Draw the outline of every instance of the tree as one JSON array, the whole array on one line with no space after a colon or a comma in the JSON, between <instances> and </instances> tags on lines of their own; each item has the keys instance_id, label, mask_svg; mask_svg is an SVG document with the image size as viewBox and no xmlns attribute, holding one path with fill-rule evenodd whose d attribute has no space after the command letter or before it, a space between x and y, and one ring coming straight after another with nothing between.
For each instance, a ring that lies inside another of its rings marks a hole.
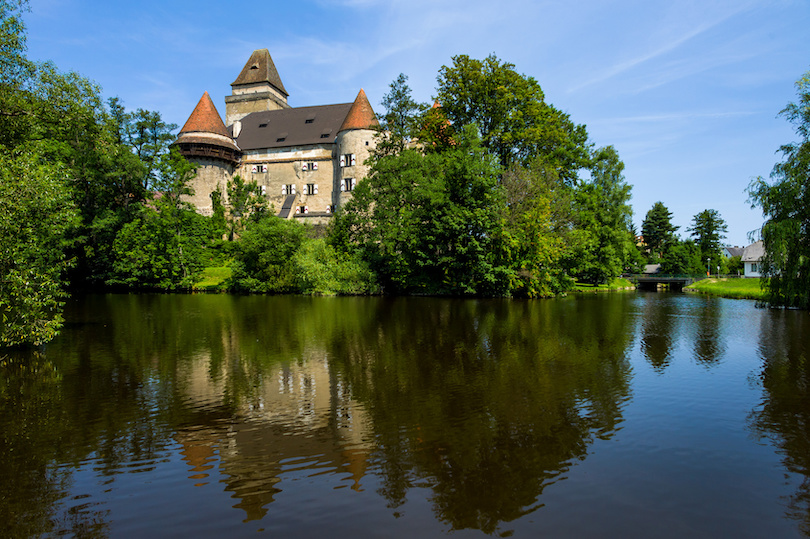
<instances>
[{"instance_id":1,"label":"tree","mask_svg":"<svg viewBox=\"0 0 810 539\"><path fill-rule=\"evenodd\" d=\"M709 263L713 267L720 265L722 259L721 246L721 240L726 237L727 225L716 210L708 209L699 213L693 217L692 224L687 230L695 240L695 242L700 251L702 261L709 259Z\"/></svg>"},{"instance_id":2,"label":"tree","mask_svg":"<svg viewBox=\"0 0 810 539\"><path fill-rule=\"evenodd\" d=\"M668 246L672 245L677 239L674 234L679 227L673 226L671 222L672 214L661 201L654 203L652 208L648 211L642 225L642 234L645 243L651 254L656 258L660 258Z\"/></svg>"},{"instance_id":3,"label":"tree","mask_svg":"<svg viewBox=\"0 0 810 539\"><path fill-rule=\"evenodd\" d=\"M380 129L381 136L374 153L381 155L397 153L403 150L406 146L417 134L420 128L420 118L427 108L424 104L417 103L412 97L410 88L407 83L408 77L402 73L391 83L389 92L383 96L382 104L387 111L381 116Z\"/></svg>"},{"instance_id":4,"label":"tree","mask_svg":"<svg viewBox=\"0 0 810 539\"><path fill-rule=\"evenodd\" d=\"M637 252L631 232L632 209L629 205L631 186L626 183L622 173L624 165L614 147L609 146L595 151L590 169L591 180L578 185L574 193L575 215L575 228L571 234L571 248L567 257L567 265L571 272L584 282L594 284L606 283L621 274L628 263L633 262Z\"/></svg>"},{"instance_id":5,"label":"tree","mask_svg":"<svg viewBox=\"0 0 810 539\"><path fill-rule=\"evenodd\" d=\"M196 173L194 166L173 149L169 154L162 155L157 166L159 172L154 184L159 188L150 204L142 206L135 218L124 226L116 236L113 246L114 255L113 274L106 284L121 285L133 288L187 289L195 283L203 267L203 252L212 235L210 221L197 213L183 197L192 193L189 183Z\"/></svg>"},{"instance_id":6,"label":"tree","mask_svg":"<svg viewBox=\"0 0 810 539\"><path fill-rule=\"evenodd\" d=\"M444 151L423 152L416 149L406 149L396 155L381 156L375 159L368 177L358 184L352 198L336 216L336 221L330 232L330 243L348 251L359 250L388 291L398 293L469 295L500 295L508 290L509 272L498 260L498 243L500 236L500 191L497 186L500 169L492 157L483 149L474 128L467 128L458 134L454 145Z\"/></svg>"},{"instance_id":7,"label":"tree","mask_svg":"<svg viewBox=\"0 0 810 539\"><path fill-rule=\"evenodd\" d=\"M306 236L307 229L302 225L292 220L282 219L273 215L268 215L263 218L249 223L239 241L234 257L231 285L236 291L267 293L289 293L298 291L299 279L295 271L294 255L300 248Z\"/></svg>"},{"instance_id":8,"label":"tree","mask_svg":"<svg viewBox=\"0 0 810 539\"><path fill-rule=\"evenodd\" d=\"M775 165L771 174L772 183L758 177L747 187L752 207L760 206L766 219L761 231L765 252L761 270L768 293L768 302L772 305L810 309L810 70L796 83L798 98L797 102L789 104L780 112L795 128L800 140L781 146L780 151L784 157L782 162Z\"/></svg>"},{"instance_id":9,"label":"tree","mask_svg":"<svg viewBox=\"0 0 810 539\"><path fill-rule=\"evenodd\" d=\"M529 297L548 297L570 289L574 282L564 270L561 263L566 247L573 217L571 210L571 190L563 184L555 170L537 164L529 168L512 167L502 176L501 183L506 197L505 248L507 258L515 274L510 288L513 294Z\"/></svg>"},{"instance_id":10,"label":"tree","mask_svg":"<svg viewBox=\"0 0 810 539\"><path fill-rule=\"evenodd\" d=\"M497 156L504 169L516 163L526 165L539 159L549 166L558 168L560 177L568 183L576 181L577 171L587 165L589 155L585 125L575 125L568 116L545 102L543 92L536 80L516 72L513 64L502 62L493 54L482 60L473 59L466 55L453 56L453 66L442 66L438 76L438 100L448 119L456 126L475 124L480 131L483 145Z\"/></svg>"},{"instance_id":11,"label":"tree","mask_svg":"<svg viewBox=\"0 0 810 539\"><path fill-rule=\"evenodd\" d=\"M229 207L226 217L228 233L228 240L232 241L244 228L247 220L251 218L257 220L263 217L268 211L266 198L261 195L261 190L256 181L245 182L241 175L236 175L227 184Z\"/></svg>"},{"instance_id":12,"label":"tree","mask_svg":"<svg viewBox=\"0 0 810 539\"><path fill-rule=\"evenodd\" d=\"M70 264L65 251L70 246L69 231L78 225L78 215L66 189L64 168L44 164L36 155L6 156L0 154L0 315L3 319L0 334L0 347L27 344L37 345L48 341L55 336L62 324L63 299L67 295L65 273Z\"/></svg>"}]
</instances>

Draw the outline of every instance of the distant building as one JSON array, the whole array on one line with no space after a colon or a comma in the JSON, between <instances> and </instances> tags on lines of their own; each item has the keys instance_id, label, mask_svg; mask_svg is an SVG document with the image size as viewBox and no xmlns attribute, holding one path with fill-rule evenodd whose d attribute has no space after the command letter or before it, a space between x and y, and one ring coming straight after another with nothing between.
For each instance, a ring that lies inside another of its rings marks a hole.
<instances>
[{"instance_id":1,"label":"distant building","mask_svg":"<svg viewBox=\"0 0 810 539\"><path fill-rule=\"evenodd\" d=\"M360 90L352 103L292 108L287 103L288 95L267 49L255 50L232 85L232 94L226 97L226 123L222 120L209 95L205 92L179 134L174 144L185 157L199 167L193 184L194 194L187 199L204 215L212 214L211 193L219 188L227 207L227 184L236 174L248 181L256 181L279 216L324 221L349 198L358 181L367 175L367 167L363 164L374 148L377 119L364 91Z\"/></svg>"},{"instance_id":2,"label":"distant building","mask_svg":"<svg viewBox=\"0 0 810 539\"><path fill-rule=\"evenodd\" d=\"M737 256L741 257L744 250L744 248L736 246L724 246L721 251L724 257L728 259Z\"/></svg>"},{"instance_id":3,"label":"distant building","mask_svg":"<svg viewBox=\"0 0 810 539\"><path fill-rule=\"evenodd\" d=\"M744 265L744 277L750 277L757 278L761 277L761 261L765 254L763 242L760 240L744 248L741 258Z\"/></svg>"}]
</instances>

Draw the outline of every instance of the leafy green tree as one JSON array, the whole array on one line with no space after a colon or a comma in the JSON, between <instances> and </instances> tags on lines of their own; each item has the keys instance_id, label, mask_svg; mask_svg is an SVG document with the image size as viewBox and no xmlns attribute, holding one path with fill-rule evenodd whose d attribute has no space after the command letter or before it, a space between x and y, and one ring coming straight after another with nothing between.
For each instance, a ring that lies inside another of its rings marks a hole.
<instances>
[{"instance_id":1,"label":"leafy green tree","mask_svg":"<svg viewBox=\"0 0 810 539\"><path fill-rule=\"evenodd\" d=\"M249 222L237 245L232 268L231 288L237 291L267 293L289 293L298 291L299 277L295 271L296 267L293 257L306 239L307 229L302 225L292 220L282 219L273 215L268 215L259 220Z\"/></svg>"},{"instance_id":2,"label":"leafy green tree","mask_svg":"<svg viewBox=\"0 0 810 539\"><path fill-rule=\"evenodd\" d=\"M570 289L574 282L563 269L562 262L573 217L571 210L571 190L561 182L556 170L536 165L528 168L512 167L503 175L501 182L506 198L505 246L510 265L515 272L511 288L513 294L528 297L548 297Z\"/></svg>"},{"instance_id":3,"label":"leafy green tree","mask_svg":"<svg viewBox=\"0 0 810 539\"><path fill-rule=\"evenodd\" d=\"M637 251L631 231L632 209L629 205L631 186L624 181L623 171L624 165L614 147L609 146L595 151L590 169L591 180L577 186L574 193L575 216L575 228L571 233L571 248L567 257L567 265L572 273L581 281L592 284L605 283L620 275L627 265L636 263Z\"/></svg>"},{"instance_id":4,"label":"leafy green tree","mask_svg":"<svg viewBox=\"0 0 810 539\"><path fill-rule=\"evenodd\" d=\"M679 227L671 224L672 214L661 201L657 201L647 213L642 224L642 234L645 243L650 251L651 261L662 257L668 246L672 245L677 239L675 233Z\"/></svg>"},{"instance_id":5,"label":"leafy green tree","mask_svg":"<svg viewBox=\"0 0 810 539\"><path fill-rule=\"evenodd\" d=\"M294 273L299 278L298 291L305 294L322 295L362 295L373 294L378 292L375 276L366 263L356 255L348 255L339 252L323 238L305 240L298 251L293 255Z\"/></svg>"},{"instance_id":6,"label":"leafy green tree","mask_svg":"<svg viewBox=\"0 0 810 539\"><path fill-rule=\"evenodd\" d=\"M751 205L761 207L766 220L762 228L762 237L766 255L762 262L762 273L768 292L768 302L772 305L810 309L810 72L806 72L797 83L798 102L788 104L780 113L794 126L800 140L782 146L783 161L775 165L771 175L772 183L758 177L748 186Z\"/></svg>"},{"instance_id":7,"label":"leafy green tree","mask_svg":"<svg viewBox=\"0 0 810 539\"><path fill-rule=\"evenodd\" d=\"M111 285L122 285L134 288L189 289L202 272L204 251L212 235L210 220L196 213L194 209L183 197L192 193L189 183L195 174L195 167L173 149L169 154L162 155L157 166L159 174L154 183L159 189L150 205L144 206L132 221L124 225L116 237L113 247L115 258L113 265L113 275L107 282Z\"/></svg>"},{"instance_id":8,"label":"leafy green tree","mask_svg":"<svg viewBox=\"0 0 810 539\"><path fill-rule=\"evenodd\" d=\"M687 230L695 240L696 244L700 250L701 258L704 262L708 259L710 267L715 269L718 265L722 265L724 261L721 251L722 244L721 241L726 237L727 225L716 210L708 209L699 213L693 217L692 224ZM710 269L711 273L715 270Z\"/></svg>"},{"instance_id":9,"label":"leafy green tree","mask_svg":"<svg viewBox=\"0 0 810 539\"><path fill-rule=\"evenodd\" d=\"M577 171L587 165L589 155L586 126L573 124L568 115L545 103L542 89L534 78L517 73L513 64L500 61L494 54L481 61L465 55L454 56L452 66L442 66L438 76L438 100L448 119L456 126L477 125L480 131L483 145L496 155L504 169L516 163L526 165L541 158L546 165L559 168L560 177L568 183L576 181Z\"/></svg>"},{"instance_id":10,"label":"leafy green tree","mask_svg":"<svg viewBox=\"0 0 810 539\"><path fill-rule=\"evenodd\" d=\"M268 213L267 199L261 194L261 190L256 181L245 182L241 175L236 175L228 183L227 187L229 203L228 211L226 217L229 241L233 241L236 236L244 229L247 219L259 220Z\"/></svg>"},{"instance_id":11,"label":"leafy green tree","mask_svg":"<svg viewBox=\"0 0 810 539\"><path fill-rule=\"evenodd\" d=\"M347 249L358 248L388 291L399 293L498 295L508 291L509 276L507 267L499 260L500 219L501 198L497 183L500 170L497 164L484 150L474 129L468 127L458 134L454 145L445 151L424 153L415 149L406 149L397 155L382 156L375 160L368 177L357 186L352 199L337 216L330 241Z\"/></svg>"},{"instance_id":12,"label":"leafy green tree","mask_svg":"<svg viewBox=\"0 0 810 539\"><path fill-rule=\"evenodd\" d=\"M661 273L672 275L692 275L705 273L706 265L699 247L691 240L673 243L669 247L665 252L661 260Z\"/></svg>"},{"instance_id":13,"label":"leafy green tree","mask_svg":"<svg viewBox=\"0 0 810 539\"><path fill-rule=\"evenodd\" d=\"M36 345L49 341L61 328L63 299L67 296L65 273L70 264L65 252L69 246L69 231L78 225L78 215L66 188L64 168L45 164L32 153L19 156L0 155L0 314L3 318L0 333L0 346L31 344Z\"/></svg>"}]
</instances>

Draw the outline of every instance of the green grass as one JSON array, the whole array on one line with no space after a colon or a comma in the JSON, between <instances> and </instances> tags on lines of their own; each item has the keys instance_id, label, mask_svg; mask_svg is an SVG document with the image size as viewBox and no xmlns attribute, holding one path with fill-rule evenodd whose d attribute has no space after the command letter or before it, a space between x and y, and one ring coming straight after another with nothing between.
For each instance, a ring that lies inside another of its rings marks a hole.
<instances>
[{"instance_id":1,"label":"green grass","mask_svg":"<svg viewBox=\"0 0 810 539\"><path fill-rule=\"evenodd\" d=\"M572 292L581 292L585 293L590 292L603 292L630 289L635 289L634 285L631 281L621 278L616 278L606 284L594 285L578 282L576 283Z\"/></svg>"},{"instance_id":2,"label":"green grass","mask_svg":"<svg viewBox=\"0 0 810 539\"><path fill-rule=\"evenodd\" d=\"M730 298L765 300L765 291L760 288L760 279L752 278L708 278L696 282L684 288L684 290L696 292L704 294Z\"/></svg>"},{"instance_id":3,"label":"green grass","mask_svg":"<svg viewBox=\"0 0 810 539\"><path fill-rule=\"evenodd\" d=\"M195 284L194 289L202 291L218 291L223 290L225 281L232 275L232 268L225 266L227 267L206 267L203 272L202 280Z\"/></svg>"}]
</instances>

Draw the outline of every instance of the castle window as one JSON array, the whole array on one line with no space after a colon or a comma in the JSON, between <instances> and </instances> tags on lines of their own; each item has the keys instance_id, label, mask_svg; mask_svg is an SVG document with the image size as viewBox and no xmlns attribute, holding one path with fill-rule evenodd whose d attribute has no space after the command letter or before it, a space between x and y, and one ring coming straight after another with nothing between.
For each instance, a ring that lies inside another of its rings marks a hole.
<instances>
[{"instance_id":1,"label":"castle window","mask_svg":"<svg viewBox=\"0 0 810 539\"><path fill-rule=\"evenodd\" d=\"M307 214L308 212L308 207L306 206L300 206L296 208L296 214Z\"/></svg>"},{"instance_id":2,"label":"castle window","mask_svg":"<svg viewBox=\"0 0 810 539\"><path fill-rule=\"evenodd\" d=\"M284 185L282 188L282 195L294 195L295 193L295 185L293 184L287 184L289 185Z\"/></svg>"},{"instance_id":3,"label":"castle window","mask_svg":"<svg viewBox=\"0 0 810 539\"><path fill-rule=\"evenodd\" d=\"M356 163L356 159L355 154L345 154L340 157L340 167L354 166Z\"/></svg>"},{"instance_id":4,"label":"castle window","mask_svg":"<svg viewBox=\"0 0 810 539\"><path fill-rule=\"evenodd\" d=\"M356 186L356 180L352 178L348 178L344 179L341 185L341 191L344 192L348 192L353 191Z\"/></svg>"},{"instance_id":5,"label":"castle window","mask_svg":"<svg viewBox=\"0 0 810 539\"><path fill-rule=\"evenodd\" d=\"M316 162L307 162L302 165L302 170L307 171L315 171L318 169L317 164Z\"/></svg>"},{"instance_id":6,"label":"castle window","mask_svg":"<svg viewBox=\"0 0 810 539\"><path fill-rule=\"evenodd\" d=\"M305 190L305 194L308 195L317 195L318 193L318 185L316 184L307 184Z\"/></svg>"}]
</instances>

